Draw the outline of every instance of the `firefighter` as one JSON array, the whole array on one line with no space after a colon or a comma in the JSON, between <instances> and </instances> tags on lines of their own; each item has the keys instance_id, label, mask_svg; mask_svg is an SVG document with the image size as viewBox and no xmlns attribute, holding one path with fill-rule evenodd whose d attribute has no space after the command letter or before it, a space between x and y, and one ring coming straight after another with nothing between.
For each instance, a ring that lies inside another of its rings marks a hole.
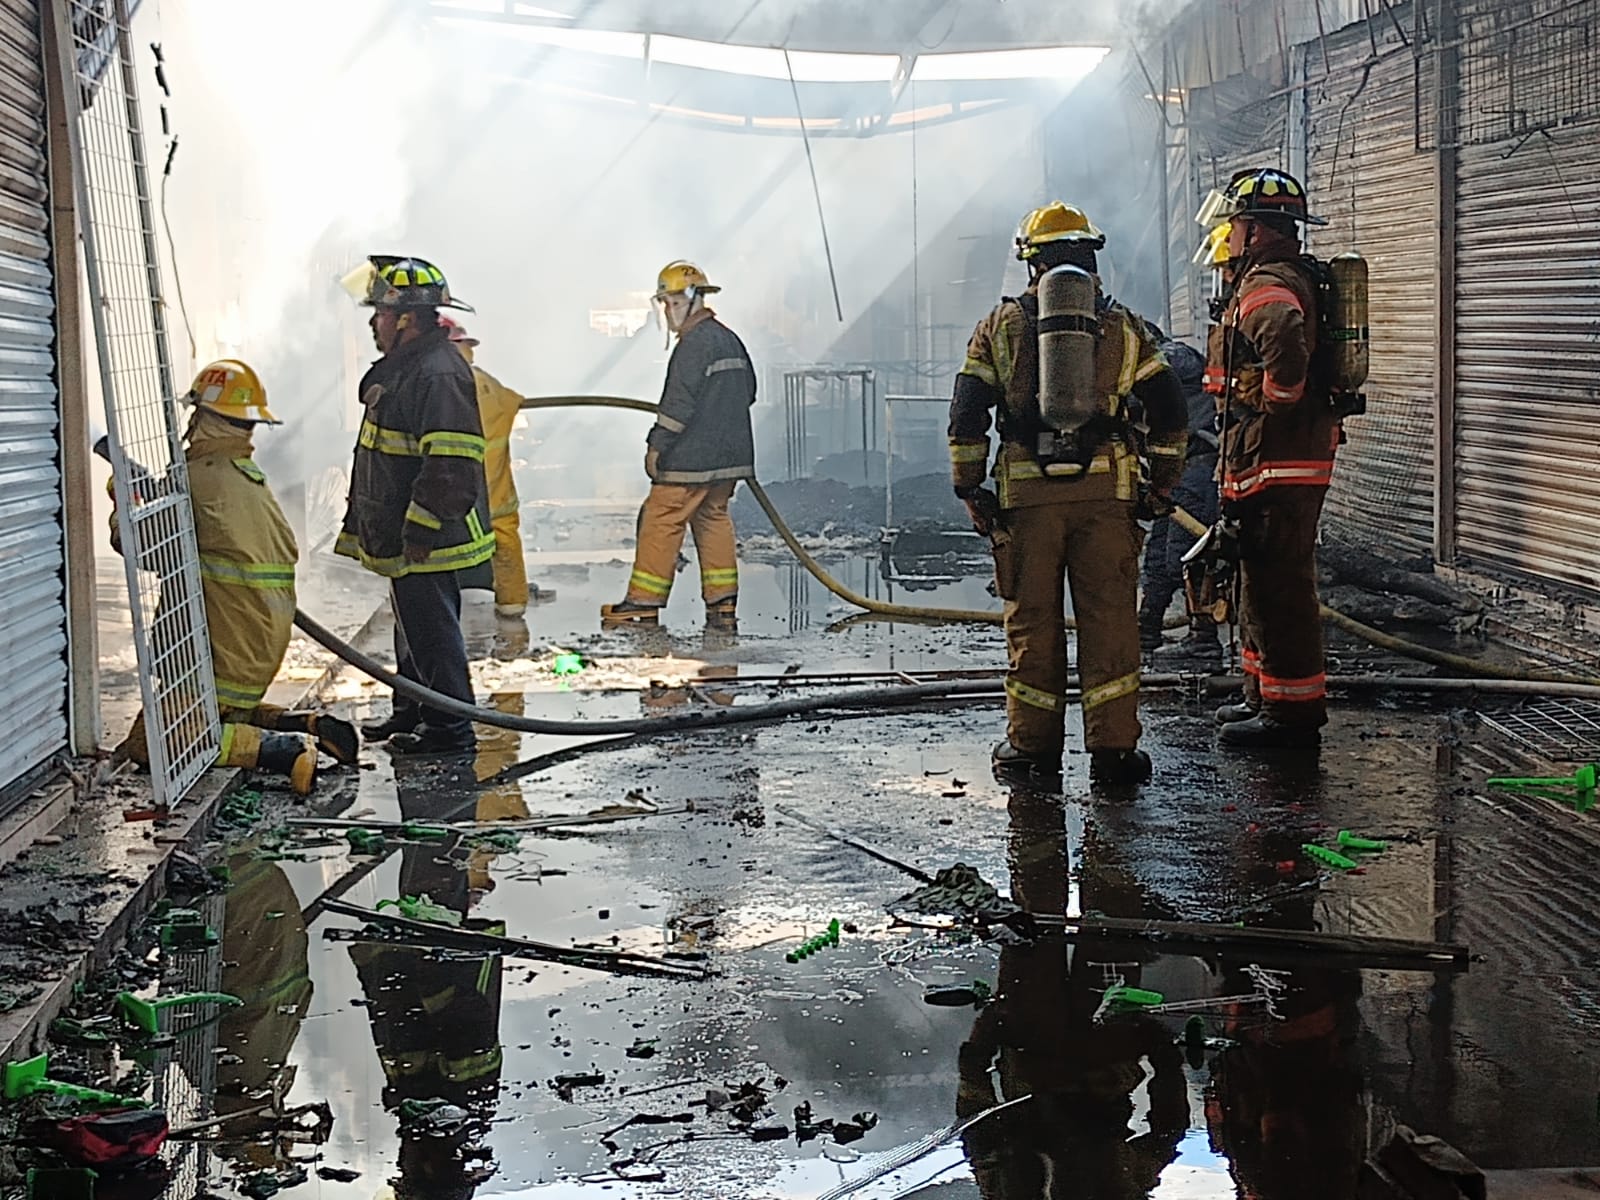
<instances>
[{"instance_id":1,"label":"firefighter","mask_svg":"<svg viewBox=\"0 0 1600 1200\"><path fill-rule=\"evenodd\" d=\"M756 372L742 341L705 305L705 297L720 291L697 265L679 259L662 267L653 299L662 306L667 326L679 338L670 358L657 419L648 436L644 470L653 483L639 516L636 555L625 600L601 606L602 622L656 622L669 596L686 527L694 535L708 626L731 628L735 622L738 587L735 530L727 509L739 479L754 476L754 445L749 411L756 398Z\"/></svg>"},{"instance_id":2,"label":"firefighter","mask_svg":"<svg viewBox=\"0 0 1600 1200\"><path fill-rule=\"evenodd\" d=\"M365 411L352 466L349 505L335 549L389 580L395 620L395 652L401 676L469 705L474 699L460 619L460 583L456 572L490 561L496 544L488 515L484 471L485 443L471 367L450 344L448 330L440 324L440 308L472 310L451 296L445 277L434 265L414 257L373 256L342 281L373 313L369 324L381 356L363 376L359 392ZM397 697L389 719L362 728L369 741L384 741L397 753L469 753L476 744L470 721Z\"/></svg>"},{"instance_id":3,"label":"firefighter","mask_svg":"<svg viewBox=\"0 0 1600 1200\"><path fill-rule=\"evenodd\" d=\"M453 318L441 317L450 340L472 368L486 448L484 462L490 516L495 543L492 565L496 615L513 619L524 614L530 597L520 526L520 505L510 459L510 435L524 397L507 387L475 363L475 348L481 343Z\"/></svg>"},{"instance_id":4,"label":"firefighter","mask_svg":"<svg viewBox=\"0 0 1600 1200\"><path fill-rule=\"evenodd\" d=\"M1095 781L1136 784L1150 777L1150 759L1138 747L1139 644L1136 595L1141 533L1137 520L1170 508L1170 497L1181 473L1188 440L1184 396L1145 322L1100 291L1095 258L1105 239L1080 209L1057 202L1029 212L1016 235L1017 256L1029 265L1031 281L1022 298L1005 298L976 328L954 388L949 433L954 488L969 510L975 528L992 541L1010 659L1007 682L1008 736L993 751L998 770L1060 773L1069 664L1063 623L1064 575L1068 575L1079 633L1079 662L1085 735ZM1050 359L1051 380L1077 372L1078 387L1040 388L1045 334L1065 331L1081 343L1064 362ZM1040 315L1041 279L1064 268L1052 281L1074 287L1082 310L1075 316ZM1140 401L1148 427L1149 479L1141 497L1140 466L1128 413L1130 397ZM1001 443L993 471L999 495L984 488L991 410L997 410ZM1076 406L1079 419L1054 427L1045 422L1045 406Z\"/></svg>"},{"instance_id":5,"label":"firefighter","mask_svg":"<svg viewBox=\"0 0 1600 1200\"><path fill-rule=\"evenodd\" d=\"M1217 711L1222 743L1245 748L1316 748L1326 716L1323 640L1316 584L1315 537L1341 431L1327 382L1312 370L1319 318L1315 265L1302 258L1299 226L1326 223L1309 215L1306 191L1294 177L1272 167L1237 172L1224 193L1213 193L1201 211L1202 221L1229 220L1228 255L1234 261L1235 285L1210 343L1209 371L1221 394L1223 440L1221 490L1224 517L1236 523L1240 582L1238 608L1245 682L1244 702L1224 706Z\"/></svg>"},{"instance_id":6,"label":"firefighter","mask_svg":"<svg viewBox=\"0 0 1600 1200\"><path fill-rule=\"evenodd\" d=\"M184 400L193 407L185 436L185 458L215 688L222 728L218 765L256 768L286 774L295 793L306 795L315 786L319 748L344 764L355 761L359 746L353 725L323 712L292 712L262 701L278 671L291 635L296 605L295 578L298 551L293 533L253 456L252 433L257 424L281 424L268 408L265 390L255 371L240 360L215 361L200 370ZM115 756L150 766L145 719L142 711ZM111 516L112 546L122 551L116 511Z\"/></svg>"},{"instance_id":7,"label":"firefighter","mask_svg":"<svg viewBox=\"0 0 1600 1200\"><path fill-rule=\"evenodd\" d=\"M1156 669L1217 671L1222 666L1222 648L1216 622L1209 614L1190 614L1188 634L1182 641L1163 646L1162 635L1165 612L1183 582L1182 557L1193 545L1197 537L1170 515L1155 519L1144 552L1139 628L1141 649L1149 651L1151 664ZM1181 385L1188 408L1188 440L1183 472L1173 496L1174 503L1196 521L1209 526L1217 519L1217 485L1215 480L1218 452L1215 403L1202 386L1206 357L1184 342L1163 339L1162 350Z\"/></svg>"}]
</instances>

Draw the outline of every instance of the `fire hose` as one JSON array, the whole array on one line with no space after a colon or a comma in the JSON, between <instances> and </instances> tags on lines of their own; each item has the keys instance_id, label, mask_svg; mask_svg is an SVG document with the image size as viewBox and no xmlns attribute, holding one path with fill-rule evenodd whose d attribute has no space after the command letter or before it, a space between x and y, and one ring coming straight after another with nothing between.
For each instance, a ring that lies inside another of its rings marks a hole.
<instances>
[{"instance_id":1,"label":"fire hose","mask_svg":"<svg viewBox=\"0 0 1600 1200\"><path fill-rule=\"evenodd\" d=\"M388 671L381 663L344 642L298 609L294 623L307 635L347 663L401 695L450 715L521 732L566 736L616 736L694 730L779 720L792 716L829 711L841 716L867 715L892 707L907 707L960 699L987 700L999 698L998 678L947 680L898 686L875 686L662 717L600 720L552 720L508 714L445 696ZM1321 612L1332 624L1381 649L1480 678L1401 677L1376 674L1330 677L1329 684L1347 692L1436 692L1555 696L1600 700L1600 680L1504 667L1425 646L1377 630L1324 605ZM999 612L892 604L859 595L828 574L798 540L758 481L748 478L747 485L783 541L810 574L837 597L868 612L887 616L947 622L1000 624ZM529 397L520 407L527 410L582 407L632 410L653 415L656 404L628 397L586 396ZM1180 675L1145 675L1146 687L1194 686L1200 680ZM1206 527L1180 508L1171 515L1180 526L1199 536ZM1218 676L1204 682L1209 691L1223 691L1238 686L1237 678Z\"/></svg>"}]
</instances>

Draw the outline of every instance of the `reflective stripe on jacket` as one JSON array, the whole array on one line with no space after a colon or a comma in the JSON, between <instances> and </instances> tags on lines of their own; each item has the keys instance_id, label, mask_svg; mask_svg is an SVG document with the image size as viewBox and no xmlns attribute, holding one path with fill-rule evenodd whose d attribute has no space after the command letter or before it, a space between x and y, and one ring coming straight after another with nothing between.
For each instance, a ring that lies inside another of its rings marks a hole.
<instances>
[{"instance_id":1,"label":"reflective stripe on jacket","mask_svg":"<svg viewBox=\"0 0 1600 1200\"><path fill-rule=\"evenodd\" d=\"M1254 265L1241 278L1221 322L1209 339L1209 375L1227 408L1221 477L1222 499L1240 502L1279 487L1329 487L1340 430L1327 396L1310 376L1318 321L1315 290L1305 271L1292 259Z\"/></svg>"},{"instance_id":2,"label":"reflective stripe on jacket","mask_svg":"<svg viewBox=\"0 0 1600 1200\"><path fill-rule=\"evenodd\" d=\"M252 461L249 436L211 440L191 446L188 456L188 474L201 581L218 703L222 709L250 710L258 706L279 669L291 635L296 603L295 578L298 550L293 533L259 467Z\"/></svg>"},{"instance_id":3,"label":"reflective stripe on jacket","mask_svg":"<svg viewBox=\"0 0 1600 1200\"><path fill-rule=\"evenodd\" d=\"M435 329L377 360L364 376L359 389L365 412L353 460L348 509L335 549L385 577L463 569L487 561L493 552L484 475L485 442L472 370L441 329ZM427 547L430 555L419 564L406 561L406 546Z\"/></svg>"},{"instance_id":4,"label":"reflective stripe on jacket","mask_svg":"<svg viewBox=\"0 0 1600 1200\"><path fill-rule=\"evenodd\" d=\"M479 412L485 439L484 471L487 485L489 513L492 520L519 511L519 504L509 450L512 430L524 398L478 366L472 366Z\"/></svg>"},{"instance_id":5,"label":"reflective stripe on jacket","mask_svg":"<svg viewBox=\"0 0 1600 1200\"><path fill-rule=\"evenodd\" d=\"M970 412L964 395L996 398L1006 408L1001 421L1005 433L993 471L1003 508L1015 508L1062 502L1136 498L1139 473L1138 455L1125 407L1135 386L1170 368L1146 323L1115 301L1106 301L1100 313L1101 333L1096 352L1096 386L1117 429L1084 469L1067 462L1040 467L1034 446L1023 440L1021 432L1038 428L1039 365L1037 335L1021 300L1007 297L975 327L961 373L986 387L959 391L951 411L950 442L953 481L958 488L981 485L989 446L989 412ZM1189 436L1181 421L1151 434L1148 451L1174 481L1180 471Z\"/></svg>"},{"instance_id":6,"label":"reflective stripe on jacket","mask_svg":"<svg viewBox=\"0 0 1600 1200\"><path fill-rule=\"evenodd\" d=\"M647 444L659 452L655 483L695 485L754 477L754 447L750 411L757 397L756 371L740 338L705 308L690 318L670 356L656 423L649 432Z\"/></svg>"}]
</instances>

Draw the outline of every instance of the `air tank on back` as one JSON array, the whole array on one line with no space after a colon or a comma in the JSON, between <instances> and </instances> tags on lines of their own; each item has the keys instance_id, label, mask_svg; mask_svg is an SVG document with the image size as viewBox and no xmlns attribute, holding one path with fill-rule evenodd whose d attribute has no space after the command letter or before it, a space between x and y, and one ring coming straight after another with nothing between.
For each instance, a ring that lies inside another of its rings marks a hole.
<instances>
[{"instance_id":1,"label":"air tank on back","mask_svg":"<svg viewBox=\"0 0 1600 1200\"><path fill-rule=\"evenodd\" d=\"M1095 355L1097 338L1096 287L1094 276L1076 266L1060 265L1045 272L1040 278L1038 340L1040 370L1039 411L1045 427L1062 432L1075 431L1100 412L1104 404L1096 389Z\"/></svg>"},{"instance_id":2,"label":"air tank on back","mask_svg":"<svg viewBox=\"0 0 1600 1200\"><path fill-rule=\"evenodd\" d=\"M1333 300L1329 323L1332 340L1332 389L1335 393L1356 394L1367 382L1369 363L1368 288L1368 263L1360 253L1350 250L1329 260L1328 269L1332 280Z\"/></svg>"}]
</instances>

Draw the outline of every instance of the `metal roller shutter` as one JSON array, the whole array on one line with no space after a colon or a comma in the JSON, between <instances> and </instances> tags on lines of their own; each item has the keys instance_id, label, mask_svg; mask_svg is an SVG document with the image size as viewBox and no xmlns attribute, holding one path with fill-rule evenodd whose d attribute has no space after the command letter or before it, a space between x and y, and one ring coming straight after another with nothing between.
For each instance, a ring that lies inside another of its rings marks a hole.
<instances>
[{"instance_id":1,"label":"metal roller shutter","mask_svg":"<svg viewBox=\"0 0 1600 1200\"><path fill-rule=\"evenodd\" d=\"M1369 259L1371 352L1367 414L1346 421L1347 445L1341 449L1327 503L1330 525L1390 548L1425 554L1431 550L1433 530L1433 442L1436 347L1437 225L1432 200L1435 171L1432 156L1415 151L1414 59L1389 22L1376 22L1377 62L1367 25L1358 25L1327 40L1332 77L1311 89L1307 181L1313 212L1329 219L1328 227L1312 231L1311 249L1324 259L1354 247ZM1319 46L1311 45L1308 75L1325 71Z\"/></svg>"},{"instance_id":2,"label":"metal roller shutter","mask_svg":"<svg viewBox=\"0 0 1600 1200\"><path fill-rule=\"evenodd\" d=\"M1456 437L1458 546L1463 558L1595 591L1600 549L1600 475L1594 467L1600 413L1600 125L1588 124L1536 135L1507 154L1507 144L1464 147L1459 153L1457 185L1457 414Z\"/></svg>"},{"instance_id":3,"label":"metal roller shutter","mask_svg":"<svg viewBox=\"0 0 1600 1200\"><path fill-rule=\"evenodd\" d=\"M0 811L4 811L36 770L67 743L67 669L57 403L54 381L53 295L49 243L44 84L38 0L0 0L0 681Z\"/></svg>"}]
</instances>

